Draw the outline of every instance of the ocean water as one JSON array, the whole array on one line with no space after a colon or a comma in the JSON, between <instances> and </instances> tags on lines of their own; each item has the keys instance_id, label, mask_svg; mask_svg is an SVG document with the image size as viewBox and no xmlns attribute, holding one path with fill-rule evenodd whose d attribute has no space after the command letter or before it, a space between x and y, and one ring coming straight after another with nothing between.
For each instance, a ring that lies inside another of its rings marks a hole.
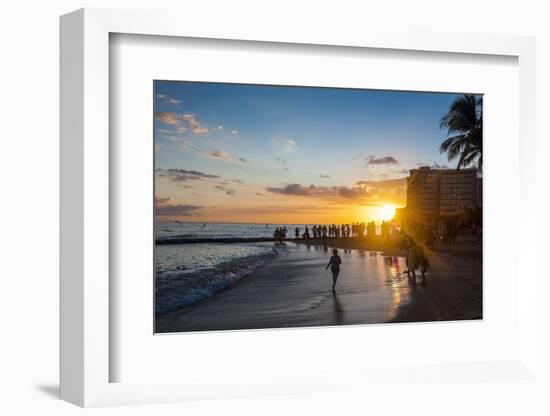
<instances>
[{"instance_id":1,"label":"ocean water","mask_svg":"<svg viewBox=\"0 0 550 416\"><path fill-rule=\"evenodd\" d=\"M220 244L190 244L156 245L155 250L156 282L155 289L156 296L155 309L157 314L168 312L203 300L228 287L268 262L278 254L272 243Z\"/></svg>"},{"instance_id":2,"label":"ocean water","mask_svg":"<svg viewBox=\"0 0 550 416\"><path fill-rule=\"evenodd\" d=\"M209 239L209 243L171 244L156 244L155 249L155 267L156 271L155 292L155 310L157 314L166 313L203 300L228 287L251 273L278 255L279 251L272 242L248 243L233 243L229 244L210 242L223 238L236 238L271 237L277 225L235 224L157 223L155 232L157 240L184 239ZM286 225L289 230L296 227Z\"/></svg>"},{"instance_id":3,"label":"ocean water","mask_svg":"<svg viewBox=\"0 0 550 416\"><path fill-rule=\"evenodd\" d=\"M294 237L294 231L296 227L300 227L300 233L303 233L305 225L273 224L244 224L198 223L182 223L168 222L166 223L157 223L155 231L157 240L184 239L198 239L203 238L207 239L226 238L261 238L272 237L274 232L277 227L286 226L288 231L287 237Z\"/></svg>"}]
</instances>

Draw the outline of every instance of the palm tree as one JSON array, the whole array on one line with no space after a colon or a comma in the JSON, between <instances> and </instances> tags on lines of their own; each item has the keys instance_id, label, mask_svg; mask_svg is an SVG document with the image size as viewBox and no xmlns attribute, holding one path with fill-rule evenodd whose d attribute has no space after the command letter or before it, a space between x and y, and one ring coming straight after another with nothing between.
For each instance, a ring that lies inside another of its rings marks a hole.
<instances>
[{"instance_id":1,"label":"palm tree","mask_svg":"<svg viewBox=\"0 0 550 416\"><path fill-rule=\"evenodd\" d=\"M457 168L466 167L477 161L478 168L482 169L482 100L481 96L477 96L469 94L464 94L454 100L450 107L448 112L441 118L440 124L440 128L446 128L449 136L440 146L440 153L447 153L449 162L459 157Z\"/></svg>"}]
</instances>

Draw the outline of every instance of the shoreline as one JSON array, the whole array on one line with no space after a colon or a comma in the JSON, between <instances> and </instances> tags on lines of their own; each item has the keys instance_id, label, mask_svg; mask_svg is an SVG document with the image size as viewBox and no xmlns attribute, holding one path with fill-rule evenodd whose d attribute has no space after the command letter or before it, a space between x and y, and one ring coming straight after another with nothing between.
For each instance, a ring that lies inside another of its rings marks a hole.
<instances>
[{"instance_id":1,"label":"shoreline","mask_svg":"<svg viewBox=\"0 0 550 416\"><path fill-rule=\"evenodd\" d=\"M465 242L452 247L440 245L429 258L432 267L427 274L427 285L423 288L417 275L418 285L414 287L408 283L404 265L405 252L396 248L394 244L374 245L352 239L327 240L324 246L321 240L291 240L281 247L281 255L228 287L201 302L155 317L155 333L224 330L301 327L379 323L416 322L480 319L482 315L481 257L475 243ZM329 255L329 248L343 248L344 267L338 282L336 294L331 293L329 272L323 270ZM370 277L366 282L363 277L375 270L374 266L363 266L377 258L401 265L402 269L396 276Z\"/></svg>"},{"instance_id":2,"label":"shoreline","mask_svg":"<svg viewBox=\"0 0 550 416\"><path fill-rule=\"evenodd\" d=\"M312 238L308 239L298 238L287 238L281 241L284 243L290 243L323 246L325 245L330 247L341 248L358 249L391 253L402 252L398 246L398 242L394 240L387 241L383 241L380 236L372 238L362 237L338 238ZM175 238L157 239L154 245L175 245L198 244L211 244L215 243L228 244L271 242L275 243L278 241L271 237L221 237L219 238Z\"/></svg>"},{"instance_id":3,"label":"shoreline","mask_svg":"<svg viewBox=\"0 0 550 416\"><path fill-rule=\"evenodd\" d=\"M355 250L342 255L345 267L334 293L331 289L331 274L325 268L329 252L320 246L311 247L290 245L281 247L281 254L264 266L202 303L173 312L157 316L155 328L156 333L222 330L231 330L329 326L387 322L396 315L399 304L395 302L395 291L400 292L403 301L409 300L409 288L398 274L392 277L399 287L395 288L387 283L386 277L378 274L376 265L384 264L384 257L376 253L369 255ZM432 319L431 311L424 307L424 320ZM365 274L370 272L370 279L364 279ZM402 269L404 262L402 258L399 262Z\"/></svg>"}]
</instances>

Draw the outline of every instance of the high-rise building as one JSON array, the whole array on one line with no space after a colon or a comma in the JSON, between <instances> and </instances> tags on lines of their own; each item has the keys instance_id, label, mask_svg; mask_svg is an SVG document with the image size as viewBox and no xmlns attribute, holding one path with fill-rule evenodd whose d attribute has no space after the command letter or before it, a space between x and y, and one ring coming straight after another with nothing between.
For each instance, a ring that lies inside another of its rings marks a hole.
<instances>
[{"instance_id":1,"label":"high-rise building","mask_svg":"<svg viewBox=\"0 0 550 416\"><path fill-rule=\"evenodd\" d=\"M437 216L439 212L439 175L433 170L428 167L420 167L422 168L410 170L410 175L407 179L407 208L413 210L417 214L429 216Z\"/></svg>"},{"instance_id":2,"label":"high-rise building","mask_svg":"<svg viewBox=\"0 0 550 416\"><path fill-rule=\"evenodd\" d=\"M396 218L401 219L416 217L441 217L457 215L463 212L466 207L473 208L481 205L481 181L477 174L477 169L473 168L454 170L456 169L433 169L429 167L422 167L410 170L410 175L407 179L407 206L396 213Z\"/></svg>"}]
</instances>

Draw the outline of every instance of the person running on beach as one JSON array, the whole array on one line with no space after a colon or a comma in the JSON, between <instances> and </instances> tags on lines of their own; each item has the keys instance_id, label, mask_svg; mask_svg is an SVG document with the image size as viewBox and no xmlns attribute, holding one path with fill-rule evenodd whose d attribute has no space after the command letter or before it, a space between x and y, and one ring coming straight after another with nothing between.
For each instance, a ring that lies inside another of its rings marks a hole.
<instances>
[{"instance_id":1,"label":"person running on beach","mask_svg":"<svg viewBox=\"0 0 550 416\"><path fill-rule=\"evenodd\" d=\"M336 283L340 270L340 265L342 261L338 253L337 249L333 249L333 257L332 255L325 269L326 270L330 267L331 269L333 282L332 289L334 292Z\"/></svg>"}]
</instances>

